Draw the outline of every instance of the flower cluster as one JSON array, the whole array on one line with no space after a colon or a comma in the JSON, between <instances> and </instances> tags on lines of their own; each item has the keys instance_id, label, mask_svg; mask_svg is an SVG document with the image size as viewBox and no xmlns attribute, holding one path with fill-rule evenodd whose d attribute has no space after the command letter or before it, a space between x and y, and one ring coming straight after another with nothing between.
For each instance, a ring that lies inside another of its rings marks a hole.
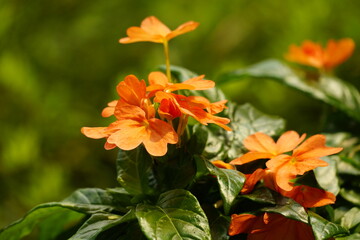
<instances>
[{"instance_id":1,"label":"flower cluster","mask_svg":"<svg viewBox=\"0 0 360 240\"><path fill-rule=\"evenodd\" d=\"M124 80L117 85L117 92L120 98L109 103L102 113L103 117L115 116L117 120L106 127L82 127L81 132L88 137L96 139L101 138L106 138L105 149L111 149L118 147L123 150L131 150L143 144L150 155L157 156L162 156L166 154L167 150L167 144L178 144L187 124L188 117L192 117L202 124L206 125L213 122L226 130L231 130L227 125L231 120L214 115L226 109L226 100L212 103L204 97L198 96L187 96L175 93L173 93L179 90L206 90L214 87L215 83L210 80L205 80L203 75L191 78L181 83L171 83L170 69L167 68L168 77L161 72L151 72L148 77L149 86L147 86L144 80L139 80L135 75L127 75ZM160 43L167 43L167 41L176 36L192 30L196 28L198 24L193 22L189 22L182 25L175 30L171 31L155 17L150 17L142 21L141 28L135 27L128 28L128 33L129 37L120 39L120 43L128 43L142 41L148 41ZM168 53L166 57L168 61Z\"/></svg>"},{"instance_id":2,"label":"flower cluster","mask_svg":"<svg viewBox=\"0 0 360 240\"><path fill-rule=\"evenodd\" d=\"M268 159L266 162L266 169L258 168L252 173L246 175L246 181L241 193L246 194L250 193L254 188L258 181L263 180L265 186L277 192L283 196L293 199L305 208L318 207L334 203L335 201L335 195L324 190L305 185L296 185L293 183L296 177L316 168L329 165L319 158L340 152L342 148L325 147L325 136L320 134L312 136L304 141L306 134L301 135L294 131L287 131L276 142L266 134L259 132L249 136L244 141L244 146L250 151L229 163L236 165L241 165L261 159ZM281 232L281 228L275 227L280 223L288 224L287 229L292 228L311 233L311 229L309 225L283 217L282 215L265 213L265 214L258 216L250 214L233 214L229 230L229 235L235 235L241 233L249 233L254 235L252 239L263 239L263 236L271 231L271 235L277 237L277 239L295 239L287 236L285 231ZM291 233L292 236L297 236L297 233ZM305 237L303 239L314 239Z\"/></svg>"}]
</instances>

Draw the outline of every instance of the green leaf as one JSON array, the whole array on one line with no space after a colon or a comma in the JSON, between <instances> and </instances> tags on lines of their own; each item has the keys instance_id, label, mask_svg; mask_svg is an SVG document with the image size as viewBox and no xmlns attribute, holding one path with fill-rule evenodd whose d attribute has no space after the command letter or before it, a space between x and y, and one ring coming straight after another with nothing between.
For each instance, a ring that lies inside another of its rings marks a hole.
<instances>
[{"instance_id":1,"label":"green leaf","mask_svg":"<svg viewBox=\"0 0 360 240\"><path fill-rule=\"evenodd\" d=\"M0 233L0 240L5 239L18 239L31 233L31 231L38 225L40 232L40 239L52 239L66 230L67 225L71 226L78 222L81 218L85 216L84 214L90 214L110 212L117 210L116 202L110 193L105 190L96 188L86 188L77 190L61 202L56 202L39 205L28 212L23 218L3 229Z\"/></svg>"},{"instance_id":2,"label":"green leaf","mask_svg":"<svg viewBox=\"0 0 360 240\"><path fill-rule=\"evenodd\" d=\"M78 230L75 235L74 235L68 240L95 240L99 234L113 227L125 222L130 221L136 220L135 212L131 209L128 213L123 216L116 215L112 214L100 214L102 213L92 215Z\"/></svg>"},{"instance_id":3,"label":"green leaf","mask_svg":"<svg viewBox=\"0 0 360 240\"><path fill-rule=\"evenodd\" d=\"M230 218L222 215L219 215L217 218L213 219L210 223L211 235L211 239L221 240L225 240L229 239L228 232L229 227L230 223Z\"/></svg>"},{"instance_id":4,"label":"green leaf","mask_svg":"<svg viewBox=\"0 0 360 240\"><path fill-rule=\"evenodd\" d=\"M197 165L201 168L202 165L206 167L209 173L216 176L220 191L221 196L224 203L224 210L225 214L229 213L231 206L235 199L239 194L245 182L245 176L240 172L235 170L229 169L225 169L219 168L215 166L207 160L196 156Z\"/></svg>"},{"instance_id":5,"label":"green leaf","mask_svg":"<svg viewBox=\"0 0 360 240\"><path fill-rule=\"evenodd\" d=\"M336 240L359 240L360 238L360 233L354 233L356 234L348 235L350 236L336 238Z\"/></svg>"},{"instance_id":6,"label":"green leaf","mask_svg":"<svg viewBox=\"0 0 360 240\"><path fill-rule=\"evenodd\" d=\"M85 213L90 214L100 212L109 212L113 211L115 207L114 202L113 196L105 190L97 188L86 188L77 190L68 197L61 202L62 205L72 209L76 211Z\"/></svg>"},{"instance_id":7,"label":"green leaf","mask_svg":"<svg viewBox=\"0 0 360 240\"><path fill-rule=\"evenodd\" d=\"M119 150L119 151L116 163L118 176L117 177L118 181L124 189L128 192L133 195L149 195L153 194L154 190L151 186L151 179L153 179L152 168L152 161L151 157L147 152L143 146L140 146L135 149L129 151Z\"/></svg>"},{"instance_id":8,"label":"green leaf","mask_svg":"<svg viewBox=\"0 0 360 240\"><path fill-rule=\"evenodd\" d=\"M207 218L196 198L188 191L180 189L175 189L161 194L156 205L143 204L139 204L136 209L136 215L137 217L143 232L149 239L169 240L182 239L210 239L210 231Z\"/></svg>"},{"instance_id":9,"label":"green leaf","mask_svg":"<svg viewBox=\"0 0 360 240\"><path fill-rule=\"evenodd\" d=\"M261 188L256 189L252 192L249 194L247 194L241 195L241 197L249 199L255 202L269 204L276 204L276 201L270 189L265 187L261 187Z\"/></svg>"},{"instance_id":10,"label":"green leaf","mask_svg":"<svg viewBox=\"0 0 360 240\"><path fill-rule=\"evenodd\" d=\"M314 235L316 240L326 240L332 237L340 236L344 236L348 234L347 230L341 226L331 222L323 218L315 213L311 211L308 211L309 218L309 222L313 230Z\"/></svg>"},{"instance_id":11,"label":"green leaf","mask_svg":"<svg viewBox=\"0 0 360 240\"><path fill-rule=\"evenodd\" d=\"M299 204L292 199L287 198L283 197L281 197L276 201L277 205L273 207L266 207L261 209L260 211L263 212L267 212L278 213L288 218L306 223L308 223L308 216L306 210Z\"/></svg>"},{"instance_id":12,"label":"green leaf","mask_svg":"<svg viewBox=\"0 0 360 240\"><path fill-rule=\"evenodd\" d=\"M314 171L315 177L318 183L323 189L336 195L339 193L340 189L336 166L336 161L334 158L338 157L336 156L332 156L328 157L322 157L321 159L327 162L329 165L325 167L319 167L314 169Z\"/></svg>"},{"instance_id":13,"label":"green leaf","mask_svg":"<svg viewBox=\"0 0 360 240\"><path fill-rule=\"evenodd\" d=\"M57 203L46 203L38 206L29 211L24 217L1 230L0 231L0 240L16 240L21 239L26 236L30 234L34 229L34 228L38 227L40 231L38 239L43 240L55 239L57 235L69 229L80 221L85 215L81 213L75 211L70 207L65 204Z\"/></svg>"},{"instance_id":14,"label":"green leaf","mask_svg":"<svg viewBox=\"0 0 360 240\"><path fill-rule=\"evenodd\" d=\"M356 205L360 206L360 193L354 190L348 190L344 188L343 187L340 191L340 195L345 199L350 202Z\"/></svg>"},{"instance_id":15,"label":"green leaf","mask_svg":"<svg viewBox=\"0 0 360 240\"><path fill-rule=\"evenodd\" d=\"M350 229L354 227L360 223L360 208L354 207L344 214L344 215L341 219L341 226L346 227L344 228Z\"/></svg>"},{"instance_id":16,"label":"green leaf","mask_svg":"<svg viewBox=\"0 0 360 240\"><path fill-rule=\"evenodd\" d=\"M267 60L244 69L240 69L223 75L221 78L222 83L236 79L243 78L272 79L291 88L298 90L316 99L320 100L337 108L343 111L358 121L360 121L360 93L354 86L348 83L334 77L322 76L317 80L308 80L285 64L276 60Z\"/></svg>"}]
</instances>

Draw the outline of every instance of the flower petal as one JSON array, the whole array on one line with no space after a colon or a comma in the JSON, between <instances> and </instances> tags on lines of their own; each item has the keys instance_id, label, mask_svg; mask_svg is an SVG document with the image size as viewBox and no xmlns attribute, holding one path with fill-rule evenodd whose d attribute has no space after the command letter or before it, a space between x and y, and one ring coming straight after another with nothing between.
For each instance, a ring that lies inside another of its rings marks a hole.
<instances>
[{"instance_id":1,"label":"flower petal","mask_svg":"<svg viewBox=\"0 0 360 240\"><path fill-rule=\"evenodd\" d=\"M324 67L327 69L331 69L340 64L349 58L352 54L354 50L355 46L355 44L353 40L349 38L345 38L340 40L336 42L335 40L329 40L326 47L325 51L324 62L325 60Z\"/></svg>"},{"instance_id":2,"label":"flower petal","mask_svg":"<svg viewBox=\"0 0 360 240\"><path fill-rule=\"evenodd\" d=\"M326 147L325 145L326 139L324 135L318 134L309 138L298 147L294 150L293 155L294 156L299 160L309 158L316 158L325 156L335 154L341 151L343 149L341 148Z\"/></svg>"},{"instance_id":3,"label":"flower petal","mask_svg":"<svg viewBox=\"0 0 360 240\"><path fill-rule=\"evenodd\" d=\"M149 42L162 43L164 38L158 35L154 35L150 33L145 31L144 29L137 27L131 27L127 29L127 33L128 37L121 38L119 41L120 43L125 44L137 42Z\"/></svg>"},{"instance_id":4,"label":"flower petal","mask_svg":"<svg viewBox=\"0 0 360 240\"><path fill-rule=\"evenodd\" d=\"M203 79L205 75L201 75L187 80L182 83L185 84L190 85L194 87L194 90L204 90L209 89L215 87L215 82L211 80L205 80Z\"/></svg>"},{"instance_id":5,"label":"flower petal","mask_svg":"<svg viewBox=\"0 0 360 240\"><path fill-rule=\"evenodd\" d=\"M248 152L238 158L235 159L230 162L232 164L237 165L241 165L255 160L262 159L267 159L273 157L273 154L268 153L256 152Z\"/></svg>"},{"instance_id":6,"label":"flower petal","mask_svg":"<svg viewBox=\"0 0 360 240\"><path fill-rule=\"evenodd\" d=\"M85 135L87 137L95 139L99 139L104 138L109 136L109 132L107 132L108 127L82 127L81 129L81 133Z\"/></svg>"},{"instance_id":7,"label":"flower petal","mask_svg":"<svg viewBox=\"0 0 360 240\"><path fill-rule=\"evenodd\" d=\"M294 131L288 131L284 133L283 133L277 141L276 146L277 144L277 152L279 153L283 153L291 151L306 138L306 134L304 134L300 137L298 133Z\"/></svg>"},{"instance_id":8,"label":"flower petal","mask_svg":"<svg viewBox=\"0 0 360 240\"><path fill-rule=\"evenodd\" d=\"M118 121L118 124L119 130L114 133L108 138L107 142L111 144L114 144L123 150L131 150L135 148L141 144L144 140L146 138L147 132L145 126L136 121L130 119L126 119L124 120Z\"/></svg>"},{"instance_id":9,"label":"flower petal","mask_svg":"<svg viewBox=\"0 0 360 240\"><path fill-rule=\"evenodd\" d=\"M277 155L277 151L276 153L277 148L275 143L273 139L269 136L261 132L257 132L257 133L251 135L246 138L243 142L244 146L249 150L251 151L258 152L270 153L274 155Z\"/></svg>"},{"instance_id":10,"label":"flower petal","mask_svg":"<svg viewBox=\"0 0 360 240\"><path fill-rule=\"evenodd\" d=\"M167 34L166 39L169 40L177 36L194 30L198 27L199 23L192 21L190 21L183 24L178 27L173 31L171 33Z\"/></svg>"},{"instance_id":11,"label":"flower petal","mask_svg":"<svg viewBox=\"0 0 360 240\"><path fill-rule=\"evenodd\" d=\"M231 221L228 232L229 235L232 236L242 233L247 233L251 231L252 227L257 220L259 218L255 215L249 214L242 214L238 215L236 214L232 214L231 217Z\"/></svg>"},{"instance_id":12,"label":"flower petal","mask_svg":"<svg viewBox=\"0 0 360 240\"><path fill-rule=\"evenodd\" d=\"M167 150L167 143L174 144L178 142L178 136L174 130L171 125L161 120L154 118L149 120L149 124L147 137L144 140L144 145L146 149L149 153L150 154L154 156L162 156L166 154Z\"/></svg>"},{"instance_id":13,"label":"flower petal","mask_svg":"<svg viewBox=\"0 0 360 240\"><path fill-rule=\"evenodd\" d=\"M146 18L142 21L142 22L140 27L146 32L152 35L159 35L165 38L165 36L171 32L171 30L157 18L153 16L151 16Z\"/></svg>"}]
</instances>

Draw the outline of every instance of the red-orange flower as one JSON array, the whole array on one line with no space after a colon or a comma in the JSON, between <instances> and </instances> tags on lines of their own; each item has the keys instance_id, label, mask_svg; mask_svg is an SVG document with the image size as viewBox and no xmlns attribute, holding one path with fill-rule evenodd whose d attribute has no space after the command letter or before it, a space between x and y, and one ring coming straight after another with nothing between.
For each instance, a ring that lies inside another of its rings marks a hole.
<instances>
[{"instance_id":1,"label":"red-orange flower","mask_svg":"<svg viewBox=\"0 0 360 240\"><path fill-rule=\"evenodd\" d=\"M174 144L178 142L178 137L171 125L161 120L157 119L153 116L146 116L145 111L139 107L134 105L130 105L120 100L116 107L115 114L118 120L107 127L103 128L92 128L84 127L81 129L82 133L88 137L97 139L98 138L107 138L107 144L112 147L116 146L123 150L130 150L134 149L143 143L147 151L154 156L162 156L166 154L167 150L167 144Z\"/></svg>"},{"instance_id":2,"label":"red-orange flower","mask_svg":"<svg viewBox=\"0 0 360 240\"><path fill-rule=\"evenodd\" d=\"M172 31L165 25L154 16L150 16L143 20L140 27L131 27L127 29L127 33L128 37L122 38L118 41L121 43L148 42L162 43L171 39L177 36L188 32L196 29L199 23L191 21L185 23L179 26L179 27Z\"/></svg>"},{"instance_id":3,"label":"red-orange flower","mask_svg":"<svg viewBox=\"0 0 360 240\"><path fill-rule=\"evenodd\" d=\"M320 44L309 41L304 41L301 46L291 45L288 52L285 57L290 61L291 61L306 65L321 69L329 70L332 69L346 60L350 57L354 49L355 45L354 40L347 38L337 41L333 40L329 40L325 49Z\"/></svg>"},{"instance_id":4,"label":"red-orange flower","mask_svg":"<svg viewBox=\"0 0 360 240\"><path fill-rule=\"evenodd\" d=\"M295 148L292 155L287 155L283 154L272 158L266 162L266 166L272 171L274 172L277 185L285 191L289 191L293 188L289 181L294 178L298 175L302 175L306 172L314 169L317 167L327 166L329 164L319 158L322 157L340 152L342 148L325 147L325 142L326 140L324 135L319 134L311 137L302 143L299 147Z\"/></svg>"},{"instance_id":5,"label":"red-orange flower","mask_svg":"<svg viewBox=\"0 0 360 240\"><path fill-rule=\"evenodd\" d=\"M214 116L214 115L204 110L207 106L206 104L198 101L199 99L192 96L188 97L181 95L159 91L156 94L154 101L160 103L158 111L160 115L169 119L174 119L172 118L178 117L179 113L187 115L192 117L202 124L206 125L209 123L213 123L218 125L226 130L231 131L231 128L225 125L231 121L229 119L221 117Z\"/></svg>"},{"instance_id":6,"label":"red-orange flower","mask_svg":"<svg viewBox=\"0 0 360 240\"><path fill-rule=\"evenodd\" d=\"M274 140L271 137L263 133L258 132L247 137L243 142L244 146L250 151L239 157L235 159L230 162L232 164L239 165L253 161L259 159L265 159L274 157L286 152L292 151L299 143L303 141L306 135L304 134L300 137L298 133L294 131L288 131L282 134L275 144Z\"/></svg>"},{"instance_id":7,"label":"red-orange flower","mask_svg":"<svg viewBox=\"0 0 360 240\"><path fill-rule=\"evenodd\" d=\"M312 230L311 226L305 223L284 217L283 215L275 213L264 213L264 214L257 216L250 214L239 214L241 215L233 214L231 217L231 221L228 233L232 236L242 233L247 233L248 235L247 240L277 240L281 239L292 240L311 240L315 239Z\"/></svg>"},{"instance_id":8,"label":"red-orange flower","mask_svg":"<svg viewBox=\"0 0 360 240\"><path fill-rule=\"evenodd\" d=\"M253 173L249 174L245 174L246 180L244 185L241 191L242 194L247 194L251 192L254 188L258 181L262 179L265 175L266 174L266 170L265 169L257 168Z\"/></svg>"}]
</instances>

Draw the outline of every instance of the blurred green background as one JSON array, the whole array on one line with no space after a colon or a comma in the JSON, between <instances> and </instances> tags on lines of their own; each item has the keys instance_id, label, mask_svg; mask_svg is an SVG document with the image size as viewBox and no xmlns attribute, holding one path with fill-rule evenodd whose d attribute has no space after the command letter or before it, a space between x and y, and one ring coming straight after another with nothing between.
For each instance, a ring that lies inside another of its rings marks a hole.
<instances>
[{"instance_id":1,"label":"blurred green background","mask_svg":"<svg viewBox=\"0 0 360 240\"><path fill-rule=\"evenodd\" d=\"M172 40L170 46L172 64L179 65L215 80L221 73L250 65L268 58L282 58L290 43L300 44L305 38L325 43L327 39L349 37L360 43L359 21L360 3L353 0L319 0L315 1L249 0L172 0L116 0L60 0L56 1L36 0L0 0L0 176L0 228L19 218L33 206L44 202L61 200L78 187L113 187L117 185L115 166L116 150L108 151L103 149L104 140L94 140L84 137L80 132L81 126L106 126L111 120L101 118L100 113L105 104L116 97L115 85L128 74L134 74L141 78L146 78L148 73L164 62L161 44L141 43L125 45L118 44L118 39L125 36L126 29L131 26L138 26L145 17L155 15L172 29L190 19L201 23L197 30ZM241 103L250 102L264 112L281 116L288 120L288 129L311 133L321 131L321 111L324 106L320 103L271 81L257 82L250 79L222 86L231 100ZM353 56L335 71L338 76L360 87L360 50L356 49Z\"/></svg>"}]
</instances>

